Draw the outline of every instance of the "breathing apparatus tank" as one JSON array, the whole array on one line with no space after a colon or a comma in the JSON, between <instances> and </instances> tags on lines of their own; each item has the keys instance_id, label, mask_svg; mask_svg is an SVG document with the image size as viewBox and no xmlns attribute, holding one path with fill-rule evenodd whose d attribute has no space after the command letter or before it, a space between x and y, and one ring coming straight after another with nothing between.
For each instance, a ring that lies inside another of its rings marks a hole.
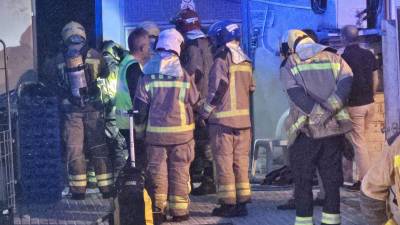
<instances>
[{"instance_id":1,"label":"breathing apparatus tank","mask_svg":"<svg viewBox=\"0 0 400 225\"><path fill-rule=\"evenodd\" d=\"M66 72L70 86L70 89L72 96L80 101L80 105L83 106L84 102L83 97L87 94L88 88L86 77L86 66L83 60L83 58L80 52L81 51L76 50L74 51L67 51L64 57L65 59L66 69L65 73Z\"/></svg>"}]
</instances>

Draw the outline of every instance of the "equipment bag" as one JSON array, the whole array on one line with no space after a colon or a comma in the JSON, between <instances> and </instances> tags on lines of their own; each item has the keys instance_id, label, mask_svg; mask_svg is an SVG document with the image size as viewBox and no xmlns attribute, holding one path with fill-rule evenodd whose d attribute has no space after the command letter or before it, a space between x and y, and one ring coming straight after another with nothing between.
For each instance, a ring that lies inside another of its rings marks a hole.
<instances>
[{"instance_id":1,"label":"equipment bag","mask_svg":"<svg viewBox=\"0 0 400 225\"><path fill-rule=\"evenodd\" d=\"M135 167L135 157L134 134L133 112L129 111L130 131L130 160L128 159L127 163L119 175L116 182L117 196L114 200L115 209L114 212L114 225L154 225L151 199L145 187L145 179L144 172Z\"/></svg>"}]
</instances>

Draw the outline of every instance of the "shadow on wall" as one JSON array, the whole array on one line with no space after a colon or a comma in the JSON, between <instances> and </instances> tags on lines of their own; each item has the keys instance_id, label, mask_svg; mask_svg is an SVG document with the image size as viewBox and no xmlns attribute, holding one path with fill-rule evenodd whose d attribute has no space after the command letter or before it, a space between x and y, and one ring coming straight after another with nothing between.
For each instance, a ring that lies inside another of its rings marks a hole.
<instances>
[{"instance_id":1,"label":"shadow on wall","mask_svg":"<svg viewBox=\"0 0 400 225\"><path fill-rule=\"evenodd\" d=\"M34 70L33 59L33 54L32 27L31 25L21 34L19 46L6 48L8 73L10 90L15 89L17 85L23 82L36 80L36 74ZM5 79L4 70L0 70L0 94L5 92ZM4 66L4 58L3 60L4 49L0 49L0 67L3 68Z\"/></svg>"}]
</instances>

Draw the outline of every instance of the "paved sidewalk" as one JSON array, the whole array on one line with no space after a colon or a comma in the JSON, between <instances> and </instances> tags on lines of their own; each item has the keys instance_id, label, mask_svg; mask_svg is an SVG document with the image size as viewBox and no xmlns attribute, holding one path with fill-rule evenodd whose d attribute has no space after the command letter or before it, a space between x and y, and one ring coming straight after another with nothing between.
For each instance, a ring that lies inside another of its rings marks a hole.
<instances>
[{"instance_id":1,"label":"paved sidewalk","mask_svg":"<svg viewBox=\"0 0 400 225\"><path fill-rule=\"evenodd\" d=\"M291 195L291 191L256 185L253 188L253 203L249 205L249 216L243 218L225 219L210 216L212 210L215 206L215 195L199 197L192 197L191 212L191 217L190 221L183 223L178 223L183 225L204 225L208 224L231 225L289 225L293 224L295 213L293 210L285 211L276 210L276 206L285 202ZM68 199L64 199L60 202L54 205L19 205L14 221L16 225L46 225L50 224L71 225L88 225L97 224L108 225L108 222L96 223L97 220L108 214L111 210L110 201L101 199L101 196L97 194L92 194L84 201L76 201ZM364 225L358 202L358 193L354 193L342 191L342 225ZM317 218L317 224L320 224L321 207L316 207L314 214ZM176 225L177 223L164 223L167 225Z\"/></svg>"}]
</instances>

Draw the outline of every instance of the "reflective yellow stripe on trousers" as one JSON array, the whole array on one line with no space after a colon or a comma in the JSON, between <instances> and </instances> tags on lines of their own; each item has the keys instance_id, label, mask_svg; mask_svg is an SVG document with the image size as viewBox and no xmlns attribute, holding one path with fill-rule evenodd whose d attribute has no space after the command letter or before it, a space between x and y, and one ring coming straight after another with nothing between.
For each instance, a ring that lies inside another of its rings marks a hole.
<instances>
[{"instance_id":1,"label":"reflective yellow stripe on trousers","mask_svg":"<svg viewBox=\"0 0 400 225\"><path fill-rule=\"evenodd\" d=\"M313 218L311 217L299 217L297 216L295 221L295 225L313 225Z\"/></svg>"},{"instance_id":2,"label":"reflective yellow stripe on trousers","mask_svg":"<svg viewBox=\"0 0 400 225\"><path fill-rule=\"evenodd\" d=\"M219 185L218 188L218 192L217 194L218 198L225 199L227 198L236 199L236 188L234 184L230 184L228 185Z\"/></svg>"},{"instance_id":3,"label":"reflective yellow stripe on trousers","mask_svg":"<svg viewBox=\"0 0 400 225\"><path fill-rule=\"evenodd\" d=\"M251 66L247 65L232 65L229 70L230 74L229 84L230 94L230 99L231 107L230 111L218 112L213 115L214 117L219 118L232 117L241 116L245 116L249 115L249 110L247 109L237 109L237 105L236 84L236 72L244 72L251 73L252 71Z\"/></svg>"},{"instance_id":4,"label":"reflective yellow stripe on trousers","mask_svg":"<svg viewBox=\"0 0 400 225\"><path fill-rule=\"evenodd\" d=\"M247 183L236 183L236 188L237 196L244 197L250 196L251 194L251 190L250 183L246 182Z\"/></svg>"},{"instance_id":5,"label":"reflective yellow stripe on trousers","mask_svg":"<svg viewBox=\"0 0 400 225\"><path fill-rule=\"evenodd\" d=\"M322 216L321 222L326 224L337 225L341 223L341 219L340 214L336 214L324 213L323 211Z\"/></svg>"},{"instance_id":6,"label":"reflective yellow stripe on trousers","mask_svg":"<svg viewBox=\"0 0 400 225\"><path fill-rule=\"evenodd\" d=\"M153 88L180 88L179 97L179 102L178 102L180 110L180 118L181 122L180 126L160 127L153 126L149 123L147 127L147 131L149 132L158 133L176 133L189 131L194 130L195 126L195 124L194 123L190 124L185 124L187 123L186 112L184 102L185 97L186 93L186 89L190 89L190 83L186 82L178 81L154 81L145 86L146 91L148 91L152 92Z\"/></svg>"},{"instance_id":7,"label":"reflective yellow stripe on trousers","mask_svg":"<svg viewBox=\"0 0 400 225\"><path fill-rule=\"evenodd\" d=\"M170 209L185 210L189 208L189 198L184 196L181 196L171 195L167 198L169 198L169 207Z\"/></svg>"},{"instance_id":8,"label":"reflective yellow stripe on trousers","mask_svg":"<svg viewBox=\"0 0 400 225\"><path fill-rule=\"evenodd\" d=\"M85 174L82 174L78 175L69 175L69 185L75 187L83 187L87 186L87 175Z\"/></svg>"},{"instance_id":9,"label":"reflective yellow stripe on trousers","mask_svg":"<svg viewBox=\"0 0 400 225\"><path fill-rule=\"evenodd\" d=\"M98 181L97 183L99 187L102 187L112 185L113 181L113 177L112 173L105 173L107 174L102 174L96 175L96 177Z\"/></svg>"}]
</instances>

